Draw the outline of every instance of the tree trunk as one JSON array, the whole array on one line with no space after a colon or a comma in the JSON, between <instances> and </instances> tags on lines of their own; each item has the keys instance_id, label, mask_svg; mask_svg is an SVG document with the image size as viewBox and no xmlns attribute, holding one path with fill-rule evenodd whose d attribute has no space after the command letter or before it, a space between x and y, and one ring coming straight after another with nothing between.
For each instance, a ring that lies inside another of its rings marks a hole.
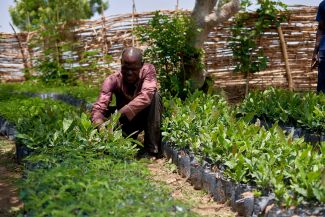
<instances>
[{"instance_id":1,"label":"tree trunk","mask_svg":"<svg viewBox=\"0 0 325 217\"><path fill-rule=\"evenodd\" d=\"M221 4L222 0L196 0L195 6L191 14L192 18L197 26L201 31L197 34L195 38L189 39L189 44L198 49L202 49L210 31L212 30L212 28L226 21L240 10L240 0L231 0L230 2L223 5ZM200 88L203 86L207 73L205 70L200 67L196 66L201 63L200 56L190 62L190 64L185 67L188 77L192 82L194 88Z\"/></svg>"},{"instance_id":2,"label":"tree trunk","mask_svg":"<svg viewBox=\"0 0 325 217\"><path fill-rule=\"evenodd\" d=\"M29 44L30 38L31 38L31 34L29 31L27 35L26 43L27 51L26 49L28 56L28 65L29 69L32 69L33 67L33 53L32 49Z\"/></svg>"}]
</instances>

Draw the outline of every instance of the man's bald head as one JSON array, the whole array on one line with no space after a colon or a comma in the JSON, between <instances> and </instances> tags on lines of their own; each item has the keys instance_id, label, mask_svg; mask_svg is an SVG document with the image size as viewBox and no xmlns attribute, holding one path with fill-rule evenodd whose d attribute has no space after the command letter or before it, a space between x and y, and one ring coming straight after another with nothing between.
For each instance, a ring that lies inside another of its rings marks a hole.
<instances>
[{"instance_id":1,"label":"man's bald head","mask_svg":"<svg viewBox=\"0 0 325 217\"><path fill-rule=\"evenodd\" d=\"M124 49L122 53L122 57L121 61L123 62L134 63L136 62L141 64L143 60L142 55L142 50L138 48L133 47L129 47L129 48Z\"/></svg>"},{"instance_id":2,"label":"man's bald head","mask_svg":"<svg viewBox=\"0 0 325 217\"><path fill-rule=\"evenodd\" d=\"M142 51L141 49L131 47L123 50L122 54L121 63L121 71L123 76L123 80L127 83L132 84L136 82L139 78L139 74L142 67L143 66Z\"/></svg>"}]
</instances>

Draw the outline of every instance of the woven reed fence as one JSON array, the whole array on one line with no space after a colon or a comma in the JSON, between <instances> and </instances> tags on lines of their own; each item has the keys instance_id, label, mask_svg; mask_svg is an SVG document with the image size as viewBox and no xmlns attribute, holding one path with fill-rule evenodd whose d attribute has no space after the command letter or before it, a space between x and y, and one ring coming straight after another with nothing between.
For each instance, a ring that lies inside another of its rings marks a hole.
<instances>
[{"instance_id":1,"label":"woven reed fence","mask_svg":"<svg viewBox=\"0 0 325 217\"><path fill-rule=\"evenodd\" d=\"M315 44L317 25L315 19L317 11L317 7L293 7L288 14L288 22L281 25L287 47L288 62L290 67L295 90L301 91L308 90L315 90L317 79L317 70L310 72L311 59ZM232 58L232 53L227 44L227 39L230 35L229 27L232 22L228 22L224 27L219 27L209 34L209 39L206 43L207 63L208 70L212 75L215 81L215 86L226 87L232 87L245 84L244 75L239 73L233 73L234 65ZM288 88L288 83L286 73L286 68L279 35L277 29L275 28L266 31L260 40L260 44L264 49L266 55L269 61L267 69L258 73L250 75L250 86L263 88L271 85L274 86Z\"/></svg>"},{"instance_id":2,"label":"woven reed fence","mask_svg":"<svg viewBox=\"0 0 325 217\"><path fill-rule=\"evenodd\" d=\"M317 23L315 19L317 7L291 7L288 16L288 22L281 25L287 47L288 62L291 72L295 90L299 91L314 90L316 86L317 71L310 71L310 63L316 36ZM107 67L112 70L119 68L119 58L121 51L124 47L132 45L132 29L133 25L146 25L149 19L153 16L151 12L133 15L129 14L105 17L95 21L83 21L76 31L83 46L82 50L88 50L99 49L103 53L107 52L113 56L113 62ZM211 76L214 80L215 86L230 89L237 89L245 84L245 77L240 73L233 73L234 63L232 59L232 53L228 46L228 40L231 36L230 32L231 20L222 26L217 27L209 34L209 38L205 43L206 61L205 59L206 67ZM17 34L22 44L20 46L15 35L11 34L0 33L0 81L19 81L24 79L22 71L24 67L33 65L31 59L35 56L27 47L27 40L32 37L26 33ZM268 68L264 71L250 75L250 87L255 88L264 88L270 85L280 87L288 87L286 67L281 46L279 35L276 28L267 30L260 39L260 43L269 59ZM175 13L172 11L163 11L167 14ZM254 13L251 18L254 19Z\"/></svg>"},{"instance_id":3,"label":"woven reed fence","mask_svg":"<svg viewBox=\"0 0 325 217\"><path fill-rule=\"evenodd\" d=\"M0 81L19 81L23 80L23 71L24 67L23 60L20 47L14 34L0 33ZM22 33L23 34L18 34L18 35L20 39L23 43L24 48L26 48L26 34Z\"/></svg>"}]
</instances>

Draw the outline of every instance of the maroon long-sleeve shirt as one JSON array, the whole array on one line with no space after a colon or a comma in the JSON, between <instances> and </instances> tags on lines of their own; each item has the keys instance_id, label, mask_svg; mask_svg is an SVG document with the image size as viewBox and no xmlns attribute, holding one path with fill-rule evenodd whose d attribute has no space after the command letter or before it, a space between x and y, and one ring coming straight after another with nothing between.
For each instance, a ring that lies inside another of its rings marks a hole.
<instances>
[{"instance_id":1,"label":"maroon long-sleeve shirt","mask_svg":"<svg viewBox=\"0 0 325 217\"><path fill-rule=\"evenodd\" d=\"M127 84L123 82L122 75L121 71L116 72L106 78L102 86L100 94L96 102L93 106L92 111L92 120L95 124L99 121L104 119L104 114L112 100L112 94L115 94L116 100L117 109L119 109L119 112L125 115L131 121L136 115L150 104L154 94L157 89L157 83L155 67L151 64L144 64L140 71L139 76L139 80L133 85Z\"/></svg>"}]
</instances>

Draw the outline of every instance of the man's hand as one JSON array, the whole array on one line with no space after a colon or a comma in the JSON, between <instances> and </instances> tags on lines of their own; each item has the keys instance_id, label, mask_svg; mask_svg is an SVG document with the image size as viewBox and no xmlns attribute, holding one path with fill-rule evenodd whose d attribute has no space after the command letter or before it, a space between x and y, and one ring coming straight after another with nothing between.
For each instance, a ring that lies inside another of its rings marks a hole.
<instances>
[{"instance_id":1,"label":"man's hand","mask_svg":"<svg viewBox=\"0 0 325 217\"><path fill-rule=\"evenodd\" d=\"M99 119L97 121L96 119L93 123L95 127L96 125L96 129L97 128L103 125L104 121L105 120Z\"/></svg>"},{"instance_id":2,"label":"man's hand","mask_svg":"<svg viewBox=\"0 0 325 217\"><path fill-rule=\"evenodd\" d=\"M119 119L119 124L123 125L129 122L129 121L126 115L125 114L121 114L120 118Z\"/></svg>"},{"instance_id":3,"label":"man's hand","mask_svg":"<svg viewBox=\"0 0 325 217\"><path fill-rule=\"evenodd\" d=\"M96 120L94 123L94 124L98 131L102 131L106 129L105 128L104 120L103 120L99 119L101 120Z\"/></svg>"},{"instance_id":4,"label":"man's hand","mask_svg":"<svg viewBox=\"0 0 325 217\"><path fill-rule=\"evenodd\" d=\"M98 131L102 132L106 130L111 133L113 133L113 129L109 127L106 126L110 124L107 123L111 120L107 120L105 123L104 120L99 120L94 123L94 124L98 130Z\"/></svg>"},{"instance_id":5,"label":"man's hand","mask_svg":"<svg viewBox=\"0 0 325 217\"><path fill-rule=\"evenodd\" d=\"M317 53L314 53L312 58L311 67L311 71L316 68L319 62L319 57Z\"/></svg>"}]
</instances>

